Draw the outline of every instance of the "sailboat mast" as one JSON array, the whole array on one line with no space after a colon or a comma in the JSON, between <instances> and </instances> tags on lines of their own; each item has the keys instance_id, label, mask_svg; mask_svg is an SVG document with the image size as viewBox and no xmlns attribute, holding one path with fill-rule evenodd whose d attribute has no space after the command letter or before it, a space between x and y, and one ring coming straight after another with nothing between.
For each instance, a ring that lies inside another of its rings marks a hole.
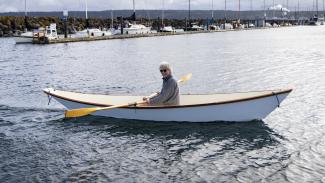
<instances>
[{"instance_id":1,"label":"sailboat mast","mask_svg":"<svg viewBox=\"0 0 325 183\"><path fill-rule=\"evenodd\" d=\"M111 11L111 26L110 26L112 30L113 28L114 21L113 8Z\"/></svg>"},{"instance_id":2,"label":"sailboat mast","mask_svg":"<svg viewBox=\"0 0 325 183\"><path fill-rule=\"evenodd\" d=\"M224 8L224 14L225 20L226 22L227 16L226 12L227 10L227 0L225 0L225 5L224 3L225 7L224 6L225 10Z\"/></svg>"},{"instance_id":3,"label":"sailboat mast","mask_svg":"<svg viewBox=\"0 0 325 183\"><path fill-rule=\"evenodd\" d=\"M314 12L315 8L315 0L313 0L312 12Z\"/></svg>"},{"instance_id":4,"label":"sailboat mast","mask_svg":"<svg viewBox=\"0 0 325 183\"><path fill-rule=\"evenodd\" d=\"M324 13L325 9L325 0L323 0L323 17L325 17L325 11Z\"/></svg>"},{"instance_id":5,"label":"sailboat mast","mask_svg":"<svg viewBox=\"0 0 325 183\"><path fill-rule=\"evenodd\" d=\"M266 18L266 11L265 0L264 1L264 8L263 6L264 10L264 18Z\"/></svg>"},{"instance_id":6,"label":"sailboat mast","mask_svg":"<svg viewBox=\"0 0 325 183\"><path fill-rule=\"evenodd\" d=\"M273 19L275 16L275 0L273 0Z\"/></svg>"},{"instance_id":7,"label":"sailboat mast","mask_svg":"<svg viewBox=\"0 0 325 183\"><path fill-rule=\"evenodd\" d=\"M27 0L25 0L25 15L27 18Z\"/></svg>"},{"instance_id":8,"label":"sailboat mast","mask_svg":"<svg viewBox=\"0 0 325 183\"><path fill-rule=\"evenodd\" d=\"M133 0L133 11L132 18L135 23L136 21L136 13L135 4L135 0Z\"/></svg>"},{"instance_id":9,"label":"sailboat mast","mask_svg":"<svg viewBox=\"0 0 325 183\"><path fill-rule=\"evenodd\" d=\"M325 5L324 7L325 4L324 3L325 1L323 0L322 1L322 9L323 17L325 17L324 12L324 11Z\"/></svg>"},{"instance_id":10,"label":"sailboat mast","mask_svg":"<svg viewBox=\"0 0 325 183\"><path fill-rule=\"evenodd\" d=\"M85 0L86 6L85 12L86 18L87 20L88 18L88 5L87 0Z\"/></svg>"},{"instance_id":11,"label":"sailboat mast","mask_svg":"<svg viewBox=\"0 0 325 183\"><path fill-rule=\"evenodd\" d=\"M253 11L253 2L254 1L250 0L250 10Z\"/></svg>"},{"instance_id":12,"label":"sailboat mast","mask_svg":"<svg viewBox=\"0 0 325 183\"><path fill-rule=\"evenodd\" d=\"M133 0L133 13L135 13L135 0Z\"/></svg>"},{"instance_id":13,"label":"sailboat mast","mask_svg":"<svg viewBox=\"0 0 325 183\"><path fill-rule=\"evenodd\" d=\"M164 15L165 5L164 0L162 0L162 6L163 4L162 11L162 26L164 26Z\"/></svg>"},{"instance_id":14,"label":"sailboat mast","mask_svg":"<svg viewBox=\"0 0 325 183\"><path fill-rule=\"evenodd\" d=\"M24 32L27 32L27 0L25 0L25 14L24 21L25 25Z\"/></svg>"},{"instance_id":15,"label":"sailboat mast","mask_svg":"<svg viewBox=\"0 0 325 183\"><path fill-rule=\"evenodd\" d=\"M240 21L241 9L241 1L239 0L238 5L238 18Z\"/></svg>"},{"instance_id":16,"label":"sailboat mast","mask_svg":"<svg viewBox=\"0 0 325 183\"><path fill-rule=\"evenodd\" d=\"M211 16L213 20L214 18L214 0L212 0L212 5L211 9L212 7L211 12Z\"/></svg>"},{"instance_id":17,"label":"sailboat mast","mask_svg":"<svg viewBox=\"0 0 325 183\"><path fill-rule=\"evenodd\" d=\"M188 13L189 23L190 28L191 26L191 0L189 0L189 9Z\"/></svg>"},{"instance_id":18,"label":"sailboat mast","mask_svg":"<svg viewBox=\"0 0 325 183\"><path fill-rule=\"evenodd\" d=\"M86 27L88 30L89 26L88 13L88 4L87 0L85 0L86 8L85 9L86 23Z\"/></svg>"},{"instance_id":19,"label":"sailboat mast","mask_svg":"<svg viewBox=\"0 0 325 183\"><path fill-rule=\"evenodd\" d=\"M318 14L319 8L318 10L319 6L318 8L319 3L318 5L318 0L316 0L316 8L317 16L318 18Z\"/></svg>"},{"instance_id":20,"label":"sailboat mast","mask_svg":"<svg viewBox=\"0 0 325 183\"><path fill-rule=\"evenodd\" d=\"M298 0L298 18L299 20L300 12L300 0Z\"/></svg>"}]
</instances>

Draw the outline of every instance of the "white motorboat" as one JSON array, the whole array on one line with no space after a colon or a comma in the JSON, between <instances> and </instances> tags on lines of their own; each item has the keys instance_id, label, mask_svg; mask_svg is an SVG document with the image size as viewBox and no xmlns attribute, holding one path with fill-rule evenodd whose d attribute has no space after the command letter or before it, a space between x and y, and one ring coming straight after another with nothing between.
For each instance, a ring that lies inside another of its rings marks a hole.
<instances>
[{"instance_id":1,"label":"white motorboat","mask_svg":"<svg viewBox=\"0 0 325 183\"><path fill-rule=\"evenodd\" d=\"M162 28L161 32L176 32L175 28L174 28L171 26L166 26Z\"/></svg>"},{"instance_id":2,"label":"white motorboat","mask_svg":"<svg viewBox=\"0 0 325 183\"><path fill-rule=\"evenodd\" d=\"M32 43L33 41L34 33L31 31L27 31L27 0L25 0L25 15L24 19L25 23L25 32L19 35L14 35L14 37L13 38L16 44L27 43Z\"/></svg>"},{"instance_id":3,"label":"white motorboat","mask_svg":"<svg viewBox=\"0 0 325 183\"><path fill-rule=\"evenodd\" d=\"M204 27L196 25L197 24L193 24L191 28L191 30L198 31L204 30Z\"/></svg>"},{"instance_id":4,"label":"white motorboat","mask_svg":"<svg viewBox=\"0 0 325 183\"><path fill-rule=\"evenodd\" d=\"M319 17L315 15L314 17L309 20L309 25L317 26L322 25L324 25L324 18L323 17Z\"/></svg>"},{"instance_id":5,"label":"white motorboat","mask_svg":"<svg viewBox=\"0 0 325 183\"><path fill-rule=\"evenodd\" d=\"M254 28L256 26L252 23L249 23L248 27L250 28Z\"/></svg>"},{"instance_id":6,"label":"white motorboat","mask_svg":"<svg viewBox=\"0 0 325 183\"><path fill-rule=\"evenodd\" d=\"M128 119L152 121L167 121L190 122L202 122L225 121L242 122L256 120L261 120L265 118L280 105L283 100L288 96L292 89L284 89L280 90L263 91L251 92L220 94L198 95L180 95L180 105L167 105L154 106L142 105L125 107L98 111L91 115L124 119ZM108 95L86 94L62 91L49 88L43 90L47 95L55 99L69 110L82 108L115 106L127 103L133 103L137 101L142 101L143 96L114 96Z\"/></svg>"},{"instance_id":7,"label":"white motorboat","mask_svg":"<svg viewBox=\"0 0 325 183\"><path fill-rule=\"evenodd\" d=\"M141 24L133 24L129 23L127 28L124 28L123 30L123 34L147 34L151 33L151 27L147 27Z\"/></svg>"},{"instance_id":8,"label":"white motorboat","mask_svg":"<svg viewBox=\"0 0 325 183\"><path fill-rule=\"evenodd\" d=\"M273 27L280 27L280 25L278 25L278 24L274 22L273 25Z\"/></svg>"},{"instance_id":9,"label":"white motorboat","mask_svg":"<svg viewBox=\"0 0 325 183\"><path fill-rule=\"evenodd\" d=\"M221 23L220 28L224 30L229 30L233 29L233 25L229 23L224 23L226 24L222 24Z\"/></svg>"},{"instance_id":10,"label":"white motorboat","mask_svg":"<svg viewBox=\"0 0 325 183\"><path fill-rule=\"evenodd\" d=\"M184 29L175 29L175 32L180 33L184 32Z\"/></svg>"},{"instance_id":11,"label":"white motorboat","mask_svg":"<svg viewBox=\"0 0 325 183\"><path fill-rule=\"evenodd\" d=\"M80 31L76 32L72 37L80 38L85 37L94 37L109 36L113 35L111 31L107 30L109 31L102 31L98 29L92 28L91 29L87 29Z\"/></svg>"},{"instance_id":12,"label":"white motorboat","mask_svg":"<svg viewBox=\"0 0 325 183\"><path fill-rule=\"evenodd\" d=\"M209 30L220 30L220 27L217 25L211 24L213 25L209 25Z\"/></svg>"},{"instance_id":13,"label":"white motorboat","mask_svg":"<svg viewBox=\"0 0 325 183\"><path fill-rule=\"evenodd\" d=\"M33 39L37 37L41 34L49 40L51 40L58 39L57 28L56 30L56 25L57 24L53 23L49 25L51 26L46 26L46 28L40 28L31 32L27 32L20 34L22 35L17 35L13 37L13 38L16 43L16 44L29 43L33 43Z\"/></svg>"},{"instance_id":14,"label":"white motorboat","mask_svg":"<svg viewBox=\"0 0 325 183\"><path fill-rule=\"evenodd\" d=\"M54 40L58 39L58 35L57 32L56 25L57 24L54 23L50 24L50 26L46 26L46 30L45 28L46 33L45 36L46 36L48 40Z\"/></svg>"},{"instance_id":15,"label":"white motorboat","mask_svg":"<svg viewBox=\"0 0 325 183\"><path fill-rule=\"evenodd\" d=\"M14 35L13 38L16 44L32 43L33 42L34 34L34 33L29 31L29 32L22 33L21 35Z\"/></svg>"},{"instance_id":16,"label":"white motorboat","mask_svg":"<svg viewBox=\"0 0 325 183\"><path fill-rule=\"evenodd\" d=\"M87 27L87 28L81 31L77 31L74 35L70 36L76 38L90 37L94 37L109 36L113 35L113 33L109 30L102 30L95 28L89 28ZM88 27L88 1L86 0L85 3L86 4L85 15L87 23L87 25Z\"/></svg>"},{"instance_id":17,"label":"white motorboat","mask_svg":"<svg viewBox=\"0 0 325 183\"><path fill-rule=\"evenodd\" d=\"M265 27L272 27L272 25L270 23L266 22L265 25Z\"/></svg>"}]
</instances>

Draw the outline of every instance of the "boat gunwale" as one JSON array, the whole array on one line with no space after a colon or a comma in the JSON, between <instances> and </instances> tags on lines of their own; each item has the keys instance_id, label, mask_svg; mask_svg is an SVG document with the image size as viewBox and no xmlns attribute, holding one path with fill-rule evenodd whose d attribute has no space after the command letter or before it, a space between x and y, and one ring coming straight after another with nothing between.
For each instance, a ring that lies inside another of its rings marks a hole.
<instances>
[{"instance_id":1,"label":"boat gunwale","mask_svg":"<svg viewBox=\"0 0 325 183\"><path fill-rule=\"evenodd\" d=\"M122 107L120 108L127 109L161 109L180 108L199 107L206 106L219 105L226 104L235 103L253 100L269 97L292 92L294 90L291 88L287 89L285 89L277 91L275 90L270 90L271 93L244 98L234 100L230 100L217 102L211 103L197 104L183 105L179 105L151 106L134 106ZM108 105L96 103L82 101L69 98L65 97L52 93L51 92L44 89L43 92L48 95L49 95L65 100L78 103L87 105L91 105L101 107L105 107L114 106L112 105ZM248 93L250 92L246 92L244 93ZM264 91L259 91L262 92Z\"/></svg>"}]
</instances>

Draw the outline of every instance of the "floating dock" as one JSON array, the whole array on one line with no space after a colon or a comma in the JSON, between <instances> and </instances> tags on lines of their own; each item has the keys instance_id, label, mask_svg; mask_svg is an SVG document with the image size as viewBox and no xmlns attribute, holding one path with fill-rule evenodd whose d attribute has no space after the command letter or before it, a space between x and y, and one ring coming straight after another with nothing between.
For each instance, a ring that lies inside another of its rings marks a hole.
<instances>
[{"instance_id":1,"label":"floating dock","mask_svg":"<svg viewBox=\"0 0 325 183\"><path fill-rule=\"evenodd\" d=\"M239 29L219 30L210 30L194 31L174 32L163 32L144 34L128 34L118 35L104 36L92 37L94 36L75 38L61 38L57 39L49 40L43 37L35 37L33 40L33 44L45 44L66 43L74 42L95 41L103 40L124 39L129 39L133 38L150 37L164 36L183 35L195 34L206 33L224 32L233 31L249 30L262 29L268 29L268 27L262 27L260 28L251 28Z\"/></svg>"}]
</instances>

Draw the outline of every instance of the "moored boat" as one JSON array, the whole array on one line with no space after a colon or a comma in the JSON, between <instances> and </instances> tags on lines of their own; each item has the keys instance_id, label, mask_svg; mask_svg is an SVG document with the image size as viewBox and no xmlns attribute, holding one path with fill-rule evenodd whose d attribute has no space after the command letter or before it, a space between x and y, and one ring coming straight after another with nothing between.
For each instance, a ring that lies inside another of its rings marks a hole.
<instances>
[{"instance_id":1,"label":"moored boat","mask_svg":"<svg viewBox=\"0 0 325 183\"><path fill-rule=\"evenodd\" d=\"M107 110L97 111L91 115L101 116L124 119L128 119L152 121L166 121L189 122L202 122L225 121L242 122L256 120L262 120L279 106L282 101L288 96L292 89L285 89L281 90L277 90L221 94L193 95L181 95L179 105L167 106L152 106L144 105L132 106ZM114 96L108 95L86 94L62 91L49 88L43 90L47 95L55 99L69 110L83 108L95 107L99 106L103 107L119 105L127 103L132 103L142 100L142 96Z\"/></svg>"},{"instance_id":2,"label":"moored boat","mask_svg":"<svg viewBox=\"0 0 325 183\"><path fill-rule=\"evenodd\" d=\"M146 27L145 25L139 24L133 24L129 23L127 28L124 28L124 34L147 34L151 33L151 27Z\"/></svg>"},{"instance_id":3,"label":"moored boat","mask_svg":"<svg viewBox=\"0 0 325 183\"><path fill-rule=\"evenodd\" d=\"M39 37L46 37L46 39L51 40L59 39L58 38L57 30L56 28L56 24L54 23L52 23L48 26L47 26L44 28L41 27L37 29L32 32L27 32L23 33L20 35L15 35L13 38L16 44L29 43L33 43L33 40L38 38Z\"/></svg>"},{"instance_id":4,"label":"moored boat","mask_svg":"<svg viewBox=\"0 0 325 183\"><path fill-rule=\"evenodd\" d=\"M27 15L27 0L25 0L25 13L24 22L25 26L24 30L25 29L23 33L19 35L14 35L14 37L13 38L16 44L27 43L32 43L33 41L34 33L32 31L28 31L27 29L28 25L27 20L28 16Z\"/></svg>"},{"instance_id":5,"label":"moored boat","mask_svg":"<svg viewBox=\"0 0 325 183\"><path fill-rule=\"evenodd\" d=\"M177 32L174 30L176 29L171 26L164 26L161 30L161 32Z\"/></svg>"},{"instance_id":6,"label":"moored boat","mask_svg":"<svg viewBox=\"0 0 325 183\"><path fill-rule=\"evenodd\" d=\"M21 35L14 35L13 38L16 44L28 43L32 43L33 41L34 33L32 32L24 32L26 33L22 33Z\"/></svg>"},{"instance_id":7,"label":"moored boat","mask_svg":"<svg viewBox=\"0 0 325 183\"><path fill-rule=\"evenodd\" d=\"M76 32L72 37L77 38L95 37L107 36L111 36L112 34L112 32L108 30L109 31L103 31L99 29L93 28L89 28L91 29L85 29L81 31Z\"/></svg>"}]
</instances>

